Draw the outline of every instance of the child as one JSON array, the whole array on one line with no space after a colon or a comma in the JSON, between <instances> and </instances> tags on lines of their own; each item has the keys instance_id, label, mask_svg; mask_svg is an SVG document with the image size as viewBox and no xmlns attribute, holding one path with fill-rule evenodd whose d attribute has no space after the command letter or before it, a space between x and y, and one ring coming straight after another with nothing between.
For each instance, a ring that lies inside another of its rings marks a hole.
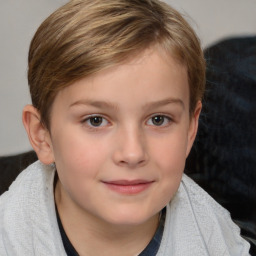
<instances>
[{"instance_id":1,"label":"child","mask_svg":"<svg viewBox=\"0 0 256 256\"><path fill-rule=\"evenodd\" d=\"M32 145L40 160L24 170L6 193L0 199L0 255L94 255L128 256L137 255L157 256L178 255L234 255L241 256L248 255L249 244L240 237L238 227L231 221L229 213L225 210L183 173L185 162L196 135L205 79L205 64L198 39L191 28L179 13L164 3L156 0L73 0L55 12L40 26L30 45L28 78L33 105L25 106L23 113L23 122Z\"/></svg>"}]
</instances>

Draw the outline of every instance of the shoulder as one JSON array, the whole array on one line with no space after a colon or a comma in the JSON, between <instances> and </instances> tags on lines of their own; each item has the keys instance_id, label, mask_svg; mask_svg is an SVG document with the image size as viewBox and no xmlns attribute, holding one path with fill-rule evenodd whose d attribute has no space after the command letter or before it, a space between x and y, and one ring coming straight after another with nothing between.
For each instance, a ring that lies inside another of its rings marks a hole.
<instances>
[{"instance_id":1,"label":"shoulder","mask_svg":"<svg viewBox=\"0 0 256 256\"><path fill-rule=\"evenodd\" d=\"M42 179L43 172L42 172L44 168L42 164L38 161L31 165L21 172L18 176L13 182L7 191L0 196L0 207L2 208L3 204L7 204L8 205L12 200L16 200L17 199L22 200L23 197L32 190L33 190L33 186L38 186Z\"/></svg>"},{"instance_id":2,"label":"shoulder","mask_svg":"<svg viewBox=\"0 0 256 256\"><path fill-rule=\"evenodd\" d=\"M29 211L29 209L33 208L33 204L38 204L34 206L39 206L40 200L45 194L49 194L48 191L51 187L53 181L54 173L54 167L50 166L43 165L40 161L36 161L20 173L16 179L11 185L7 191L0 196L0 209L1 217L0 221L2 222L3 220L2 216L7 214L9 212L13 214L16 210L19 216L25 211Z\"/></svg>"},{"instance_id":3,"label":"shoulder","mask_svg":"<svg viewBox=\"0 0 256 256\"><path fill-rule=\"evenodd\" d=\"M210 209L209 210L214 212L218 215L224 216L229 218L230 217L230 213L218 203L202 188L199 185L186 175L184 174L182 178L181 184L179 189L182 195L186 197L190 203L194 205L198 208L203 207L204 210Z\"/></svg>"},{"instance_id":4,"label":"shoulder","mask_svg":"<svg viewBox=\"0 0 256 256\"><path fill-rule=\"evenodd\" d=\"M51 183L54 174L54 170L52 166L43 165L40 161L36 161L36 162L32 164L20 173L16 179L11 185L7 191L0 196L0 209L4 208L8 210L8 205L13 207L16 206L15 208L19 209L19 207L29 204L35 199L35 192L42 192L48 189L48 187Z\"/></svg>"},{"instance_id":5,"label":"shoulder","mask_svg":"<svg viewBox=\"0 0 256 256\"><path fill-rule=\"evenodd\" d=\"M43 252L51 252L50 247L54 247L53 242L49 241L49 238L43 234L47 233L49 237L56 238L56 226L54 201L53 186L53 182L55 170L52 165L47 166L37 161L24 170L11 185L8 191L3 194L0 198L0 255L6 255L4 249L8 251L9 255L17 255L18 252L24 255L31 255L31 250L34 248L41 248L45 243L49 244L49 248L42 249Z\"/></svg>"},{"instance_id":6,"label":"shoulder","mask_svg":"<svg viewBox=\"0 0 256 256\"><path fill-rule=\"evenodd\" d=\"M199 232L205 245L209 251L212 256L211 251L216 251L216 246L223 247L222 250L228 252L223 255L249 255L249 245L240 235L240 229L232 220L229 212L218 203L205 191L191 179L187 176L183 175L181 183L179 190L179 195L180 199L186 202L186 206L190 209L192 215L193 220L196 224Z\"/></svg>"},{"instance_id":7,"label":"shoulder","mask_svg":"<svg viewBox=\"0 0 256 256\"><path fill-rule=\"evenodd\" d=\"M173 255L192 256L196 255L201 256L209 255L213 256L217 256L221 255L226 256L249 256L249 245L240 235L240 230L231 219L229 212L220 205L208 194L192 180L184 174L180 186L175 196L167 206L166 218L163 236L158 255L161 256Z\"/></svg>"}]
</instances>

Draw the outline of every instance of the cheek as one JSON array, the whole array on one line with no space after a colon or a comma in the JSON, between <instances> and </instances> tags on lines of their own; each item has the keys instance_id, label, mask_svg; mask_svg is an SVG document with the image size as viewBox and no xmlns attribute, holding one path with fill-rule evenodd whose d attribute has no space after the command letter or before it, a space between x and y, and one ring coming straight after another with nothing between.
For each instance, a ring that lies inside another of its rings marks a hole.
<instances>
[{"instance_id":1,"label":"cheek","mask_svg":"<svg viewBox=\"0 0 256 256\"><path fill-rule=\"evenodd\" d=\"M78 134L72 136L59 133L54 138L53 147L56 165L58 173L60 180L68 186L79 183L84 182L89 179L96 177L101 167L102 162L104 162L107 154L106 149L103 148L101 143L89 140L88 138L84 138ZM60 138L67 138L63 139Z\"/></svg>"},{"instance_id":2,"label":"cheek","mask_svg":"<svg viewBox=\"0 0 256 256\"><path fill-rule=\"evenodd\" d=\"M157 162L161 167L161 169L165 170L167 174L170 173L183 172L186 158L187 142L187 137L185 133L178 133L169 136L165 138L160 141L156 141L152 144L154 145L151 150L155 152L151 154L154 155Z\"/></svg>"},{"instance_id":3,"label":"cheek","mask_svg":"<svg viewBox=\"0 0 256 256\"><path fill-rule=\"evenodd\" d=\"M163 197L166 203L170 201L178 189L181 180L185 165L186 155L186 139L184 139L184 136L175 136L172 138L166 138L161 144L157 144L154 148L154 161L157 169L159 170L158 173L159 180L161 180L160 185L160 192L161 190L160 198Z\"/></svg>"},{"instance_id":4,"label":"cheek","mask_svg":"<svg viewBox=\"0 0 256 256\"><path fill-rule=\"evenodd\" d=\"M104 156L104 148L101 146L105 144L99 142L99 139L93 139L86 135L82 132L78 130L73 131L72 129L67 129L64 131L59 131L55 134L54 138L53 145L54 154L56 158L56 161L65 162L68 164L76 163L77 166L84 164L88 165L92 164L98 160L99 156Z\"/></svg>"},{"instance_id":5,"label":"cheek","mask_svg":"<svg viewBox=\"0 0 256 256\"><path fill-rule=\"evenodd\" d=\"M59 178L61 185L65 191L73 201L79 202L83 202L84 197L85 193L87 196L93 189L94 184L93 181L97 181L98 175L102 167L102 159L99 157L103 158L103 154L95 145L91 145L88 141L85 143L71 139L61 143L58 143L55 148L56 156L56 166ZM87 201L90 201L90 198L87 198Z\"/></svg>"},{"instance_id":6,"label":"cheek","mask_svg":"<svg viewBox=\"0 0 256 256\"><path fill-rule=\"evenodd\" d=\"M182 175L184 171L185 163L185 159L184 155L179 155L171 152L167 153L163 153L161 158L162 160L160 163L161 167L160 167L162 171L160 175L161 177L161 181L163 189L163 194L170 195L171 198L176 192L179 186Z\"/></svg>"}]
</instances>

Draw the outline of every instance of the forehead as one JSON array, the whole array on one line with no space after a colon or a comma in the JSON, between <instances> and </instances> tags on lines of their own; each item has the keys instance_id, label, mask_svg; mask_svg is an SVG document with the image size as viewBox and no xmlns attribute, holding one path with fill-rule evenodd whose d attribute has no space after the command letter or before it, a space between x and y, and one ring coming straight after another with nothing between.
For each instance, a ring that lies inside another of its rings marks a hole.
<instances>
[{"instance_id":1,"label":"forehead","mask_svg":"<svg viewBox=\"0 0 256 256\"><path fill-rule=\"evenodd\" d=\"M62 101L62 104L71 105L78 101L88 100L89 101L110 101L118 104L122 104L132 102L140 103L149 101L150 102L164 99L166 95L175 98L180 98L186 107L188 106L189 92L187 72L186 67L170 55L156 48L150 48L136 56L133 56L122 64L113 66L88 77L84 78L61 90L57 95L55 102Z\"/></svg>"}]
</instances>

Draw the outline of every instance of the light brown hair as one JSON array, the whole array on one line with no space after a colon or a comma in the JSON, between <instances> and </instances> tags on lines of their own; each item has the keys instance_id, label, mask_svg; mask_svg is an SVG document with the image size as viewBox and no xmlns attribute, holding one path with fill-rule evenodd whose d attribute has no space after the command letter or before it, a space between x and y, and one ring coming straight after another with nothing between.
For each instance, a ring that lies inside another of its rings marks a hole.
<instances>
[{"instance_id":1,"label":"light brown hair","mask_svg":"<svg viewBox=\"0 0 256 256\"><path fill-rule=\"evenodd\" d=\"M199 41L192 28L178 12L163 2L155 0L72 0L49 16L40 26L31 42L28 60L28 81L33 105L38 109L41 115L41 121L49 130L50 126L50 110L55 97L60 90L80 79L100 71L108 67L123 63L131 56L144 50L153 45L159 46L187 67L190 91L190 114L195 108L197 101L201 99L204 91L205 77L205 63Z\"/></svg>"}]
</instances>

